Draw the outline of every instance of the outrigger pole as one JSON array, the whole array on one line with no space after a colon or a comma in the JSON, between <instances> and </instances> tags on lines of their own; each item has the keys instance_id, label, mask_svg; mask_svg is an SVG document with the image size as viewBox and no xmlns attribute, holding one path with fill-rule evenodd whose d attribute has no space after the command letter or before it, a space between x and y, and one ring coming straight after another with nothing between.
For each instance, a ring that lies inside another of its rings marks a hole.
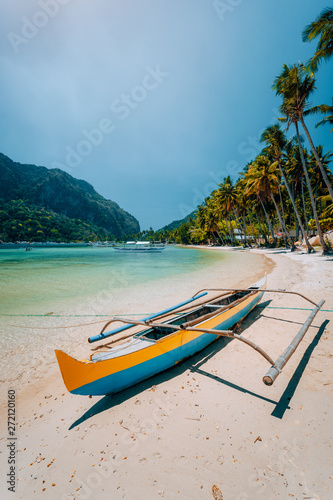
<instances>
[{"instance_id":1,"label":"outrigger pole","mask_svg":"<svg viewBox=\"0 0 333 500\"><path fill-rule=\"evenodd\" d=\"M281 373L282 369L286 364L292 355L295 351L310 326L313 320L320 309L325 302L325 300L321 300L312 311L300 330L289 345L285 350L279 357L263 378L263 382L270 387L274 382L278 375Z\"/></svg>"},{"instance_id":2,"label":"outrigger pole","mask_svg":"<svg viewBox=\"0 0 333 500\"><path fill-rule=\"evenodd\" d=\"M255 349L273 365L262 379L265 385L271 386L281 372L283 368L289 360L304 337L316 315L326 301L322 300L317 304L306 296L297 292L293 292L280 289L260 289L260 292L264 293L268 292L277 293L293 294L301 297L311 303L315 306L298 333L282 354L277 359L275 362L261 349L254 345L251 346L251 343L237 334L232 335L232 337L243 341ZM209 291L232 291L232 289L222 289L204 289L197 291L198 294L204 290ZM242 289L234 290L240 292L251 290L249 289Z\"/></svg>"},{"instance_id":3,"label":"outrigger pole","mask_svg":"<svg viewBox=\"0 0 333 500\"><path fill-rule=\"evenodd\" d=\"M105 327L113 322L122 322L127 325L110 332L102 333L89 339L89 343L94 341L135 326L143 326L151 328L157 328L170 329L176 331L186 331L206 333L236 339L245 343L254 349L268 361L272 366L263 378L264 384L270 386L272 385L304 337L316 315L326 301L322 300L317 304L310 299L297 292L288 292L284 290L254 289L249 289L203 289L207 292L210 291L225 291L242 292L257 291L260 293L268 292L293 294L298 295L316 306L312 311L293 340L275 362L265 351L253 342L240 335L235 333L231 330L206 329L198 327L190 326L155 323L150 320L170 311L178 308L185 304L197 299L206 294L200 294L201 290L194 295L191 299L176 306L141 320L135 320L116 317L109 321ZM221 309L225 306L221 305ZM218 308L216 311L218 315Z\"/></svg>"}]
</instances>

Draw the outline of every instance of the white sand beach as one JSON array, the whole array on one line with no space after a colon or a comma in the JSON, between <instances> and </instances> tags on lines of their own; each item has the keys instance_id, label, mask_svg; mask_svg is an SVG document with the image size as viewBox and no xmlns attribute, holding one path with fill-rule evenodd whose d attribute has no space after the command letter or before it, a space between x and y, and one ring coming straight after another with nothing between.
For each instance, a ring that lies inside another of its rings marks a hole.
<instances>
[{"instance_id":1,"label":"white sand beach","mask_svg":"<svg viewBox=\"0 0 333 500\"><path fill-rule=\"evenodd\" d=\"M9 361L7 379L2 381L3 390L16 388L18 417L17 436L17 485L15 494L7 490L3 474L1 478L1 499L96 499L101 500L184 499L263 500L295 498L328 500L333 498L333 455L332 451L333 423L333 258L305 254L251 250L262 255L262 266L253 270L253 278L260 278L264 270L268 271L268 287L300 292L315 301L326 300L301 344L272 387L265 386L261 380L270 366L257 352L240 342L219 340L192 358L165 372L113 397L84 397L71 395L66 390L54 359L46 364L36 358L31 365L21 352L26 365L19 380L12 379ZM266 293L261 303L241 325L242 334L264 348L275 359L282 353L310 313L311 304L294 295L275 295ZM1 406L2 444L1 470L8 469L5 447L7 432L7 409L5 401ZM217 271L213 282L185 283L185 292L210 285L216 287L221 278ZM166 305L161 291L151 298L150 309L155 310ZM77 358L85 352L80 343L72 339L71 348L77 346ZM247 278L226 286L243 286L252 284ZM96 327L86 326L84 332L85 338L96 331ZM143 299L138 298L132 306L136 313ZM176 287L174 297L177 301L181 296L181 289Z\"/></svg>"}]
</instances>

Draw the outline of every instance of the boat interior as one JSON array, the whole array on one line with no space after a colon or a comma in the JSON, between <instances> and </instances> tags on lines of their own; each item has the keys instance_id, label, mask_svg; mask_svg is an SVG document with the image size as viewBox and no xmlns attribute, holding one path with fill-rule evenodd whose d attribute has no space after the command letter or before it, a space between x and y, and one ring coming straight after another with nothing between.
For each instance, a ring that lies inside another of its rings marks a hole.
<instances>
[{"instance_id":1,"label":"boat interior","mask_svg":"<svg viewBox=\"0 0 333 500\"><path fill-rule=\"evenodd\" d=\"M157 341L166 336L172 334L175 330L167 327L164 325L186 325L190 326L191 323L201 318L203 320L220 313L222 309L227 309L237 301L245 297L258 288L254 286L248 289L248 291L242 291L226 294L217 298L213 299L191 311L181 314L159 326L155 326L142 332L137 333L134 337L144 340Z\"/></svg>"},{"instance_id":2,"label":"boat interior","mask_svg":"<svg viewBox=\"0 0 333 500\"><path fill-rule=\"evenodd\" d=\"M214 316L244 300L247 296L261 288L263 282L259 282L244 291L226 292L221 295L213 297L200 305L193 308L193 306L185 310L181 310L160 316L155 319L159 321L163 318L165 318L164 322L156 326L145 328L146 329L130 335L130 339L120 344L110 348L108 346L106 352L96 352L90 356L90 361L96 361L114 358L120 356L146 348L149 344L154 343L174 333L174 329L166 325L184 326L182 327L198 326L198 320L203 321Z\"/></svg>"}]
</instances>

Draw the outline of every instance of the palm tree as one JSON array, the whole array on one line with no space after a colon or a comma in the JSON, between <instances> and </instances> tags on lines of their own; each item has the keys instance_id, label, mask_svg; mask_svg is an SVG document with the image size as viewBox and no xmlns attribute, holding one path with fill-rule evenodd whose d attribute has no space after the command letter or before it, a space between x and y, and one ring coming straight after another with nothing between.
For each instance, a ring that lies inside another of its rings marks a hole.
<instances>
[{"instance_id":1,"label":"palm tree","mask_svg":"<svg viewBox=\"0 0 333 500\"><path fill-rule=\"evenodd\" d=\"M309 229L307 214L307 208L305 198L304 185L306 182L303 165L300 152L299 145L294 144L294 137L288 143L286 147L286 159L285 164L287 173L287 177L290 181L294 198L296 203L298 194L302 201L303 215L305 223L305 231L308 236L308 227ZM306 149L303 146L303 139L300 137L304 159L306 166L308 165L309 156ZM296 139L297 142L297 136Z\"/></svg>"},{"instance_id":2,"label":"palm tree","mask_svg":"<svg viewBox=\"0 0 333 500\"><path fill-rule=\"evenodd\" d=\"M246 197L247 201L246 208L246 210L250 224L252 235L253 241L255 245L257 245L257 241L254 228L252 219L251 214L251 212L249 208L249 199L250 198Z\"/></svg>"},{"instance_id":3,"label":"palm tree","mask_svg":"<svg viewBox=\"0 0 333 500\"><path fill-rule=\"evenodd\" d=\"M206 217L205 208L201 205L200 205L197 210L196 216L196 220L199 227L202 231L205 231L206 221Z\"/></svg>"},{"instance_id":4,"label":"palm tree","mask_svg":"<svg viewBox=\"0 0 333 500\"><path fill-rule=\"evenodd\" d=\"M315 113L315 108L310 108L308 101L310 95L315 89L315 79L306 72L306 68L302 64L298 63L290 67L284 64L282 73L276 78L273 87L276 91L276 94L283 98L283 102L280 108L282 113L287 116L288 126L292 123L296 124L300 122L307 136L308 140L329 192L333 202L333 188L331 183L327 176L308 130L304 121L304 116Z\"/></svg>"},{"instance_id":5,"label":"palm tree","mask_svg":"<svg viewBox=\"0 0 333 500\"><path fill-rule=\"evenodd\" d=\"M304 174L303 168L301 162L297 160L297 154L299 157L299 150L297 144L294 143L294 137L288 141L285 148L284 161L284 170L287 180L287 181L291 188L292 195L295 201L296 206L300 214L299 207L297 203L299 193L300 195L301 184ZM297 236L298 240L298 234L299 226L297 217L294 211L295 217L295 224ZM305 220L305 231L307 234L307 224Z\"/></svg>"},{"instance_id":6,"label":"palm tree","mask_svg":"<svg viewBox=\"0 0 333 500\"><path fill-rule=\"evenodd\" d=\"M216 194L216 198L222 214L224 217L227 226L231 241L235 241L235 237L233 231L232 223L230 219L230 212L234 210L237 202L237 188L233 184L230 178L231 177L227 177L223 183L219 184L219 188Z\"/></svg>"},{"instance_id":7,"label":"palm tree","mask_svg":"<svg viewBox=\"0 0 333 500\"><path fill-rule=\"evenodd\" d=\"M252 193L256 192L264 210L272 233L273 239L275 242L274 232L269 218L263 202L268 199L272 200L282 229L287 235L293 245L293 242L288 231L284 226L280 212L273 193L278 191L279 179L277 168L277 162L271 163L268 157L264 155L259 155L250 167L248 171L245 175L245 178L247 182L247 189L246 193Z\"/></svg>"},{"instance_id":8,"label":"palm tree","mask_svg":"<svg viewBox=\"0 0 333 500\"><path fill-rule=\"evenodd\" d=\"M212 209L208 205L209 201L208 197L205 201L205 206L199 206L197 212L195 221L198 229L203 233L209 233L216 242L214 231L216 223L216 218L214 213ZM199 235L199 232L194 230L190 232L195 236Z\"/></svg>"},{"instance_id":9,"label":"palm tree","mask_svg":"<svg viewBox=\"0 0 333 500\"><path fill-rule=\"evenodd\" d=\"M319 35L319 39L315 53L310 61L309 66L312 71L316 71L320 62L324 59L327 59L332 56L333 52L333 8L327 6L320 14L315 21L306 26L302 33L302 38L304 42L309 42L318 37Z\"/></svg>"},{"instance_id":10,"label":"palm tree","mask_svg":"<svg viewBox=\"0 0 333 500\"><path fill-rule=\"evenodd\" d=\"M266 232L266 228L262 220L262 214L264 214L262 207L261 201L259 200L258 193L253 192L249 192L247 188L247 181L244 177L244 181L240 180L239 182L243 182L243 187L244 195L247 200L247 212L251 227L254 242L258 244L255 233L252 220L251 213L256 219L258 227L258 237L264 238L266 247L269 247L269 243ZM249 167L251 164L250 164L245 168L247 174ZM241 173L242 176L245 177L245 173ZM267 228L269 227L267 224Z\"/></svg>"},{"instance_id":11,"label":"palm tree","mask_svg":"<svg viewBox=\"0 0 333 500\"><path fill-rule=\"evenodd\" d=\"M299 64L295 65L290 68L284 64L282 73L276 78L273 86L277 94L283 98L283 102L280 109L285 118L281 119L288 122L288 128L292 122L295 125L301 159L308 188L317 230L321 245L323 249L323 253L331 253L324 240L320 226L310 180L307 168L305 162L303 149L299 132L298 122L300 121L309 138L308 132L305 126L303 116L306 113L308 105L305 103L308 97L314 89L314 79L307 74L303 65ZM317 151L314 152L314 145L313 152L319 167L322 173L329 192L333 201L333 190L328 178L319 159Z\"/></svg>"},{"instance_id":12,"label":"palm tree","mask_svg":"<svg viewBox=\"0 0 333 500\"><path fill-rule=\"evenodd\" d=\"M282 161L283 151L286 147L287 143L285 136L280 127L279 124L276 124L266 128L261 137L261 142L265 142L271 151L273 157L277 164L285 185L295 213L298 221L299 226L301 230L303 238L306 244L308 253L310 253L314 251L308 240L306 233L295 202L294 198L282 167ZM292 242L292 250L295 249L293 240Z\"/></svg>"},{"instance_id":13,"label":"palm tree","mask_svg":"<svg viewBox=\"0 0 333 500\"><path fill-rule=\"evenodd\" d=\"M214 196L215 192L213 192L211 196L207 199L206 200L206 214L207 226L212 228L214 232L216 232L222 244L223 246L224 244L224 240L221 234L219 225L220 219L220 212L218 208L214 202Z\"/></svg>"},{"instance_id":14,"label":"palm tree","mask_svg":"<svg viewBox=\"0 0 333 500\"><path fill-rule=\"evenodd\" d=\"M249 210L250 197L246 193L246 183L244 179L239 179L237 183L237 189L238 193L237 198L237 207L238 213L242 220L243 227L242 229L244 236L244 247L251 246L250 242L248 242L246 222L246 216L247 214L251 225L252 235L255 244L255 238L253 226Z\"/></svg>"}]
</instances>

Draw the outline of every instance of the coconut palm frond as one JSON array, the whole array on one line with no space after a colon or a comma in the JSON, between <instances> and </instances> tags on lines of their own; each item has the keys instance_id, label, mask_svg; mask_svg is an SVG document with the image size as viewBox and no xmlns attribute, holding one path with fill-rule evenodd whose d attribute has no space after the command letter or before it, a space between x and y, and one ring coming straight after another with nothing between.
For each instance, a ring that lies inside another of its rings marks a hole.
<instances>
[{"instance_id":1,"label":"coconut palm frond","mask_svg":"<svg viewBox=\"0 0 333 500\"><path fill-rule=\"evenodd\" d=\"M302 34L302 38L304 42L309 42L319 37L315 53L310 61L308 66L311 71L317 71L319 64L333 55L333 8L327 6L320 14L317 19L305 27Z\"/></svg>"}]
</instances>

